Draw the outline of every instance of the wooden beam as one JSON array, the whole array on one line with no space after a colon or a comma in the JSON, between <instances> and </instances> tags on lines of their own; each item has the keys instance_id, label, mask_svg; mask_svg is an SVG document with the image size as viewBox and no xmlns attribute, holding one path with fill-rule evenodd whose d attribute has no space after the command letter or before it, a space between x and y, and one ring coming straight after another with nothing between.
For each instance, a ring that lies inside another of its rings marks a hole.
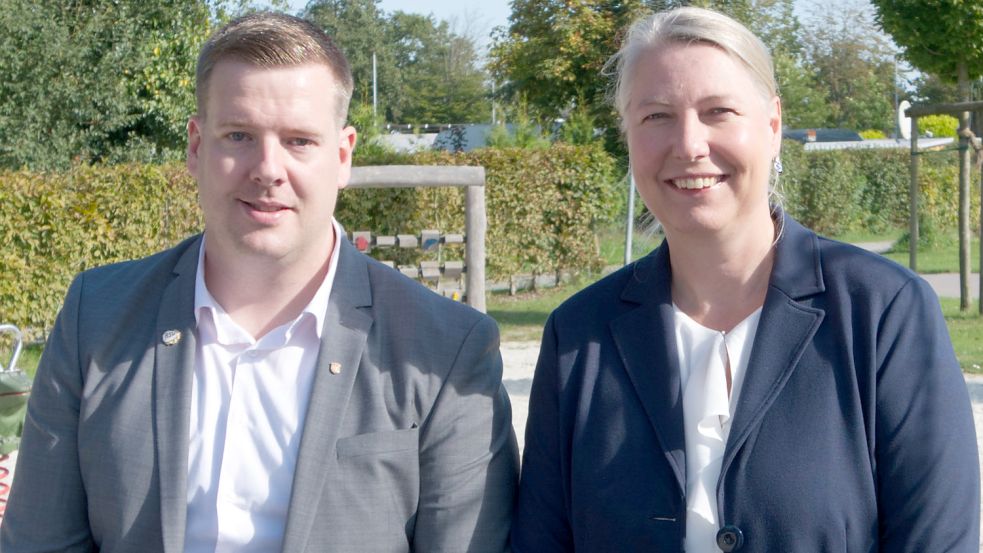
<instances>
[{"instance_id":1,"label":"wooden beam","mask_svg":"<svg viewBox=\"0 0 983 553\"><path fill-rule=\"evenodd\" d=\"M485 186L485 167L465 166L428 166L392 165L390 166L373 166L353 167L351 177L348 186L355 188L393 188L459 186Z\"/></svg>"},{"instance_id":2,"label":"wooden beam","mask_svg":"<svg viewBox=\"0 0 983 553\"><path fill-rule=\"evenodd\" d=\"M921 105L913 105L905 111L905 115L909 117L944 114L957 114L962 112L983 110L983 101L975 101L973 102L965 102L941 104Z\"/></svg>"}]
</instances>

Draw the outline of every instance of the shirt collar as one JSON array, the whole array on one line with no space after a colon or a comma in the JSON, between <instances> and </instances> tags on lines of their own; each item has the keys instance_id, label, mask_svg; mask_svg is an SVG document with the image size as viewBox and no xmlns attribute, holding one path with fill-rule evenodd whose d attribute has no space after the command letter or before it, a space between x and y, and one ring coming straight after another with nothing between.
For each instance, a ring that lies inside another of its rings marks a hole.
<instances>
[{"instance_id":1,"label":"shirt collar","mask_svg":"<svg viewBox=\"0 0 983 553\"><path fill-rule=\"evenodd\" d=\"M218 323L222 320L232 322L229 316L208 290L204 276L205 236L200 241L195 281L194 312L197 326L202 325L202 314L207 311L215 328L217 340L221 343L242 342L242 337L235 335L242 331L234 324L236 331L230 333L228 325ZM322 337L323 323L336 273L341 242L340 235L345 232L342 226L333 217L331 223L334 230L334 240L327 273L315 294L296 319L285 325L289 334L304 317L312 317L315 323L314 330L318 339ZM247 334L247 342L253 340Z\"/></svg>"}]
</instances>

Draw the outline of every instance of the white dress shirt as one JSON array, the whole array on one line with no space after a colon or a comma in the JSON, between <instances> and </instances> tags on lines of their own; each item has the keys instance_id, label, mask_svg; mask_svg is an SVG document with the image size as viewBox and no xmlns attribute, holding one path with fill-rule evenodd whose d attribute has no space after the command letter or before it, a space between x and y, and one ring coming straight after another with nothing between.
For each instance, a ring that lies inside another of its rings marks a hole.
<instances>
[{"instance_id":1,"label":"white dress shirt","mask_svg":"<svg viewBox=\"0 0 983 553\"><path fill-rule=\"evenodd\" d=\"M686 498L687 504L685 550L689 553L707 553L718 551L716 539L719 523L716 495L716 489L731 422L744 379L761 312L759 308L727 333L707 328L694 321L674 305L675 330L683 395L684 427L686 454ZM726 373L729 365L731 376L731 389L728 395Z\"/></svg>"},{"instance_id":2,"label":"white dress shirt","mask_svg":"<svg viewBox=\"0 0 983 553\"><path fill-rule=\"evenodd\" d=\"M338 260L340 225L332 221L336 236L326 276L311 301L295 320L275 328L258 340L240 327L209 293L204 280L205 239L199 253L195 295L195 313L197 324L197 344L191 403L185 553L266 553L281 550L294 472L320 343L322 328Z\"/></svg>"}]
</instances>

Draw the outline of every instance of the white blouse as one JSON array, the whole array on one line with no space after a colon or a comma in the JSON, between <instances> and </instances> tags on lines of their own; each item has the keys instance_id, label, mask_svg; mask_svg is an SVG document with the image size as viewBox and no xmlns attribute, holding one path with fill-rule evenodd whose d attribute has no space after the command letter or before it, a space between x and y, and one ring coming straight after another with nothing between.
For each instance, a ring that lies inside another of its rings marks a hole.
<instances>
[{"instance_id":1,"label":"white blouse","mask_svg":"<svg viewBox=\"0 0 983 553\"><path fill-rule=\"evenodd\" d=\"M685 552L697 553L717 551L716 538L719 522L716 498L716 489L731 422L740 392L761 313L760 307L727 333L704 327L690 318L674 304L674 321L683 397L684 425L686 456L686 498L687 504ZM727 376L728 365L731 373L731 389L728 395Z\"/></svg>"}]
</instances>

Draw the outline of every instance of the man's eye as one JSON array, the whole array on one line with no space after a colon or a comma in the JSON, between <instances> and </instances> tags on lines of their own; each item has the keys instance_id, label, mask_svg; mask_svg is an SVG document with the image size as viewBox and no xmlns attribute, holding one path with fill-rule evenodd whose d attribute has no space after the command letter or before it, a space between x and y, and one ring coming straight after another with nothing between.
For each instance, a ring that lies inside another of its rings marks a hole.
<instances>
[{"instance_id":1,"label":"man's eye","mask_svg":"<svg viewBox=\"0 0 983 553\"><path fill-rule=\"evenodd\" d=\"M669 117L668 113L660 112L655 112L657 113L652 113L645 116L643 120L656 120L665 119Z\"/></svg>"},{"instance_id":2,"label":"man's eye","mask_svg":"<svg viewBox=\"0 0 983 553\"><path fill-rule=\"evenodd\" d=\"M228 133L227 137L234 142L240 142L244 141L249 137L246 133L238 131L234 131L229 133Z\"/></svg>"},{"instance_id":3,"label":"man's eye","mask_svg":"<svg viewBox=\"0 0 983 553\"><path fill-rule=\"evenodd\" d=\"M305 138L294 138L289 140L289 144L293 146L305 147L315 144L312 140Z\"/></svg>"}]
</instances>

